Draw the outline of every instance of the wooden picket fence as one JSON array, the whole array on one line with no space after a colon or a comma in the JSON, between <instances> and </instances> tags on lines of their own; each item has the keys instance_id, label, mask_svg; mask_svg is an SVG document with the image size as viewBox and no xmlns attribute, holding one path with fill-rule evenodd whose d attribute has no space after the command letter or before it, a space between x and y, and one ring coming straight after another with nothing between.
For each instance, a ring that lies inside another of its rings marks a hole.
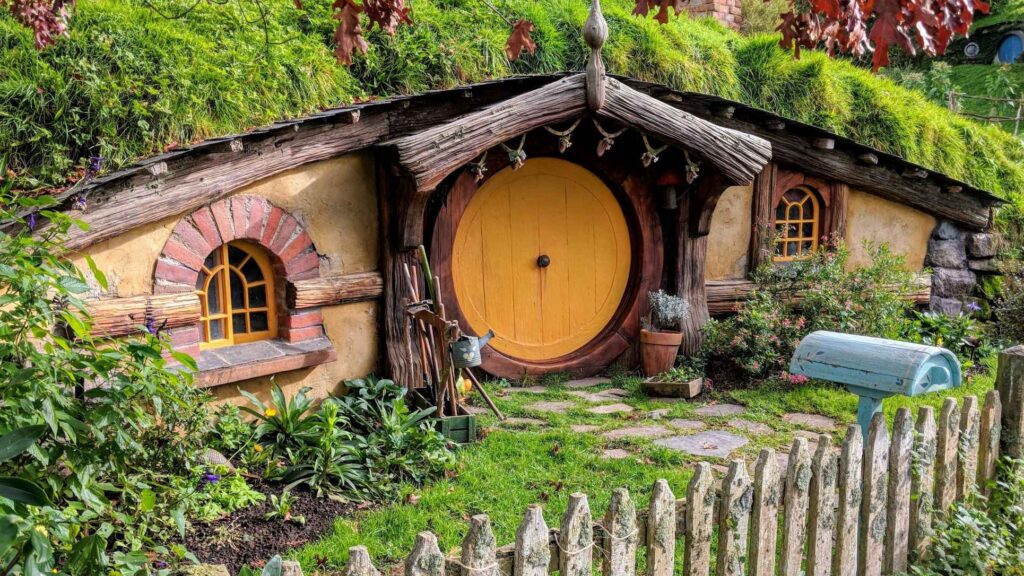
<instances>
[{"instance_id":1,"label":"wooden picket fence","mask_svg":"<svg viewBox=\"0 0 1024 576\"><path fill-rule=\"evenodd\" d=\"M443 556L433 533L421 532L405 564L405 576L544 576L557 570L561 576L590 576L597 561L604 576L635 576L639 549L643 547L648 576L673 576L677 546L682 546L682 573L686 576L773 576L873 576L906 572L909 560L926 550L934 517L973 490L989 491L1000 449L1001 404L999 392L991 391L980 409L976 397L966 397L961 405L947 397L937 420L932 407L922 407L915 420L907 408L897 411L891 437L881 413L871 422L865 444L860 426L850 425L841 446L835 447L830 436L820 435L813 455L805 438L798 438L790 449L786 471L781 470L774 449L761 450L750 477L745 461L733 460L720 484L713 478L711 464L699 463L682 499L677 499L666 480L655 482L647 510L640 510L625 488L615 489L603 520L595 523L585 494L573 493L557 530L547 527L539 504L528 507L513 544L499 548L487 515L473 516L458 558ZM352 547L345 576L378 576L365 547Z\"/></svg>"}]
</instances>

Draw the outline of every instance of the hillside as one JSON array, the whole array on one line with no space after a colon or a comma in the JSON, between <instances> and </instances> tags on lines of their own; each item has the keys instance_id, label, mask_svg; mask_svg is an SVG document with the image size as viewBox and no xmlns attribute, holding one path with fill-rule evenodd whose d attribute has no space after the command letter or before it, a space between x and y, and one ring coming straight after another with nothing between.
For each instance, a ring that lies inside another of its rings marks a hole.
<instances>
[{"instance_id":1,"label":"hillside","mask_svg":"<svg viewBox=\"0 0 1024 576\"><path fill-rule=\"evenodd\" d=\"M329 43L332 31L328 0L305 1L306 12L297 11L290 0L265 4L201 2L191 13L185 0L159 0L162 17L143 5L125 0L79 0L69 38L42 52L35 51L29 33L7 17L0 17L0 148L8 152L22 188L57 186L96 155L106 158L106 171L177 145L375 96L413 92L515 74L581 69L587 53L580 34L588 3L584 0L501 0L494 3L510 18L527 18L536 23L537 54L511 64L502 53L509 26L480 0L411 0L416 24L391 37L373 31L371 52L350 70L334 64ZM604 7L612 32L605 54L610 72L734 99L828 129L995 192L1010 195L1024 193L1024 145L1005 132L968 121L928 102L923 96L845 62L807 51L799 62L777 47L775 36L742 37L712 22L677 18L667 26L630 16L631 0L606 0ZM258 6L266 7L267 31L259 23Z\"/></svg>"}]
</instances>

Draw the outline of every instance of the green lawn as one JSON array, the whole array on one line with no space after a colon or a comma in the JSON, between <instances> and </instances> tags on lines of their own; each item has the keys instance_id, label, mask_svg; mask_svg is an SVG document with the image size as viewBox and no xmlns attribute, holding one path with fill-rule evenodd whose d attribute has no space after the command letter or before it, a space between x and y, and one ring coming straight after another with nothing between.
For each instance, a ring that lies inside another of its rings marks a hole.
<instances>
[{"instance_id":1,"label":"green lawn","mask_svg":"<svg viewBox=\"0 0 1024 576\"><path fill-rule=\"evenodd\" d=\"M487 436L480 442L459 450L457 473L422 489L405 488L402 500L360 513L356 518L338 519L331 534L292 553L307 569L343 567L349 546L365 544L379 569L396 564L408 553L418 532L429 529L438 535L443 552L456 552L464 535L469 515L485 513L490 516L499 544L512 543L524 509L531 503L544 503L547 525L556 527L571 492L586 492L595 518L603 515L613 489L625 485L641 507L645 507L655 479L666 478L679 498L684 494L695 459L656 445L645 439L606 440L600 436L601 431L628 426L663 424L674 417L701 420L711 429L729 429L729 419L695 416L694 409L712 402L732 402L747 406L742 418L768 424L775 431L765 435L745 434L752 442L731 455L752 462L763 446L785 451L794 438L795 427L779 418L786 412L810 412L837 419L836 441L842 437L845 423L855 422L856 397L840 388L823 384L811 384L789 389L761 389L712 393L693 402L666 402L643 397L636 377L614 377L610 383L592 390L621 386L632 393L622 401L636 408L632 415L595 415L584 411L590 405L574 397L558 379L549 379L546 393L511 392L497 383L486 384L499 406L508 416L544 419L546 424L501 424L490 413L479 417ZM891 421L897 407L940 406L945 394L913 399L900 397L886 402L885 410ZM981 397L994 386L992 374L974 378L951 395L958 398L971 394ZM527 407L531 403L574 400L579 403L564 414L541 413ZM602 458L601 451L608 448L624 448L634 455L620 460ZM600 426L591 433L575 433L569 427L576 424ZM651 410L668 408L669 414L657 420L646 417Z\"/></svg>"}]
</instances>

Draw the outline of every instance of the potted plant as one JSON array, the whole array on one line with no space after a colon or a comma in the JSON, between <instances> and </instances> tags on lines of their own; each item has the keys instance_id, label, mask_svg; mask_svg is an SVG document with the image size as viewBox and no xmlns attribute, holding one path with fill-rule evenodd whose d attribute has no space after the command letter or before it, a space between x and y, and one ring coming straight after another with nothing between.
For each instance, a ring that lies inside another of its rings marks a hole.
<instances>
[{"instance_id":1,"label":"potted plant","mask_svg":"<svg viewBox=\"0 0 1024 576\"><path fill-rule=\"evenodd\" d=\"M681 322L689 317L689 302L660 290L648 293L650 309L642 324L640 343L641 365L644 375L650 377L670 370L674 365L683 336L680 330Z\"/></svg>"},{"instance_id":2,"label":"potted plant","mask_svg":"<svg viewBox=\"0 0 1024 576\"><path fill-rule=\"evenodd\" d=\"M642 384L642 388L647 395L656 397L693 398L700 394L703 389L704 380L699 371L684 366L682 367L674 367L669 370L658 375L647 379Z\"/></svg>"}]
</instances>

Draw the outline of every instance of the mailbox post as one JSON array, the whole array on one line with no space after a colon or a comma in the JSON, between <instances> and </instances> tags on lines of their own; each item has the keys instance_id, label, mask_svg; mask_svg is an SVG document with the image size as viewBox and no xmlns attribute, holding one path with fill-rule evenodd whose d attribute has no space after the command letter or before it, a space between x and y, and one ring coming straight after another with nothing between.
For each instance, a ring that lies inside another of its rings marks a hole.
<instances>
[{"instance_id":1,"label":"mailbox post","mask_svg":"<svg viewBox=\"0 0 1024 576\"><path fill-rule=\"evenodd\" d=\"M894 395L917 396L927 393L944 391L961 386L961 365L953 353L943 348L884 339L823 331L817 331L806 336L797 347L790 364L790 372L845 385L849 391L859 396L857 419L866 438L872 415L881 411L883 399Z\"/></svg>"}]
</instances>

